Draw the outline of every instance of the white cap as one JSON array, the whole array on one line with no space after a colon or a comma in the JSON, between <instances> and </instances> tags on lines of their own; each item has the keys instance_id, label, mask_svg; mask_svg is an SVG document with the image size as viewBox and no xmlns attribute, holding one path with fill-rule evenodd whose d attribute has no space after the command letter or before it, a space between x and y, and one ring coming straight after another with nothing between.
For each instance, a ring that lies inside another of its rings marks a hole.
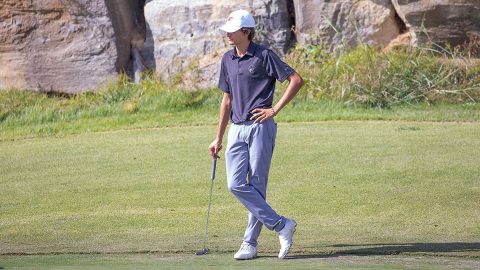
<instances>
[{"instance_id":1,"label":"white cap","mask_svg":"<svg viewBox=\"0 0 480 270\"><path fill-rule=\"evenodd\" d=\"M233 12L228 16L228 18L226 24L221 27L220 30L230 33L234 32L244 27L253 28L255 25L255 21L253 17L248 11L244 10L238 10Z\"/></svg>"}]
</instances>

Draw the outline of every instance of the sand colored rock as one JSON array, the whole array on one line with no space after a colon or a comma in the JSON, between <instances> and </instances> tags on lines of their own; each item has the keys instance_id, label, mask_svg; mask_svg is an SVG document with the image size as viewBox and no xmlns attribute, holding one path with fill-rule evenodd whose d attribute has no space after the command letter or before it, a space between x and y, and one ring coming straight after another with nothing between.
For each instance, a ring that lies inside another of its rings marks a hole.
<instances>
[{"instance_id":1,"label":"sand colored rock","mask_svg":"<svg viewBox=\"0 0 480 270\"><path fill-rule=\"evenodd\" d=\"M218 29L231 11L241 8L251 11L258 23L256 41L271 48L281 56L297 43L303 46L318 44L332 50L363 43L389 48L400 45L409 46L431 42L458 45L480 35L480 1L476 0L250 0L89 0L1 0L0 5L0 90L12 87L43 91L57 91L72 93L96 89L104 83L113 79L121 72L126 72L138 82L140 72L146 68L153 69L160 78L166 79L174 77L190 89L216 86L218 75L218 63L221 56L228 48L223 35Z\"/></svg>"}]
</instances>

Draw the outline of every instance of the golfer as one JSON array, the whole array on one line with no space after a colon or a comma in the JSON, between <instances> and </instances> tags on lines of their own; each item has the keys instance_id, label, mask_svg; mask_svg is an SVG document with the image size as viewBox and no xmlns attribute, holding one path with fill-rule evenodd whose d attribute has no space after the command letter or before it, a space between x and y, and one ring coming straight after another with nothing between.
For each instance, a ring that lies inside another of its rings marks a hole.
<instances>
[{"instance_id":1,"label":"golfer","mask_svg":"<svg viewBox=\"0 0 480 270\"><path fill-rule=\"evenodd\" d=\"M251 14L244 10L236 10L229 15L226 24L219 28L225 32L229 44L235 47L224 54L222 59L218 87L224 92L220 108L219 123L216 138L209 146L210 155L214 157L222 148L222 141L229 119L232 123L228 135L228 142L225 155L228 187L229 191L249 210L248 223L240 249L234 256L235 259L251 259L257 257L257 240L264 224L269 230L277 231L280 242L280 251L278 256L281 260L287 255L293 242L292 238L297 225L294 220L282 216L272 209L266 201L266 190L269 171L275 143L277 128L274 118L292 99L297 93L303 84L303 79L290 67L286 64L272 51L253 42L255 21ZM289 84L282 98L273 106L274 93L276 80L281 82L288 80Z\"/></svg>"}]
</instances>

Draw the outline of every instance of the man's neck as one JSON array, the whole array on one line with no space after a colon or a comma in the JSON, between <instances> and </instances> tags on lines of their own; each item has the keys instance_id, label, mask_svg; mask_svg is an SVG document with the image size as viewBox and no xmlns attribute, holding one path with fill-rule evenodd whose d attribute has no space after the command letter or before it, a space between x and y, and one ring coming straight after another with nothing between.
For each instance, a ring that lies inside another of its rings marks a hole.
<instances>
[{"instance_id":1,"label":"man's neck","mask_svg":"<svg viewBox=\"0 0 480 270\"><path fill-rule=\"evenodd\" d=\"M243 57L245 55L250 44L250 40L246 40L248 41L238 44L235 46L238 57Z\"/></svg>"}]
</instances>

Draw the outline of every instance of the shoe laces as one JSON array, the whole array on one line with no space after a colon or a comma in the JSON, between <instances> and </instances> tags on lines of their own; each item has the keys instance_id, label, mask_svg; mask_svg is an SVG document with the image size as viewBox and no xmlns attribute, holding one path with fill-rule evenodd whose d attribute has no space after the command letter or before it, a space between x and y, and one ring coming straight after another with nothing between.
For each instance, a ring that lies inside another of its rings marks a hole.
<instances>
[{"instance_id":1,"label":"shoe laces","mask_svg":"<svg viewBox=\"0 0 480 270\"><path fill-rule=\"evenodd\" d=\"M253 249L254 247L247 243L242 243L240 249L240 250L249 252L253 251Z\"/></svg>"}]
</instances>

